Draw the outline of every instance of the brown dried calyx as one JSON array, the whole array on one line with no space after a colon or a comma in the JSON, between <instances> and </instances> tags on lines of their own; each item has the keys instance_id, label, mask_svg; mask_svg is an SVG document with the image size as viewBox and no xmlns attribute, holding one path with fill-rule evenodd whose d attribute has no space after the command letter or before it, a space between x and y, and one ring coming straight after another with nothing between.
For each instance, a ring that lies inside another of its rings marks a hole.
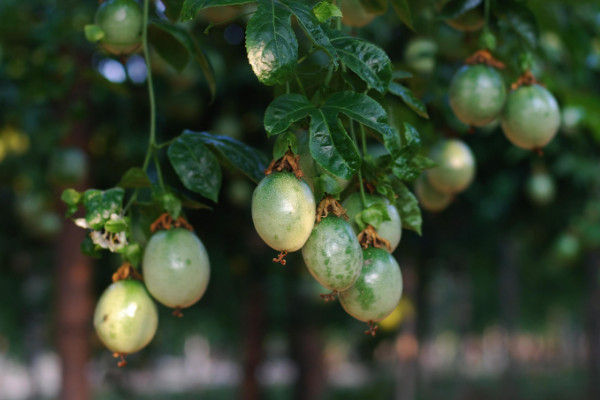
<instances>
[{"instance_id":1,"label":"brown dried calyx","mask_svg":"<svg viewBox=\"0 0 600 400\"><path fill-rule=\"evenodd\" d=\"M338 217L343 217L347 222L348 218L346 211L337 200L330 195L326 195L319 203L316 210L316 222L319 223L322 219L326 217L330 214L332 214Z\"/></svg>"},{"instance_id":2,"label":"brown dried calyx","mask_svg":"<svg viewBox=\"0 0 600 400\"><path fill-rule=\"evenodd\" d=\"M379 236L375 228L371 225L367 225L365 229L359 233L358 238L359 242L364 249L368 248L370 246L378 248L384 248L390 252L392 251L391 245L389 241Z\"/></svg>"},{"instance_id":3,"label":"brown dried calyx","mask_svg":"<svg viewBox=\"0 0 600 400\"><path fill-rule=\"evenodd\" d=\"M303 177L303 173L301 170L299 163L300 159L299 155L294 156L293 152L289 149L284 155L284 156L276 160L273 160L264 172L268 175L275 171L279 172L286 171L294 173L297 178L300 179Z\"/></svg>"},{"instance_id":4,"label":"brown dried calyx","mask_svg":"<svg viewBox=\"0 0 600 400\"><path fill-rule=\"evenodd\" d=\"M124 262L119 268L112 276L112 281L115 282L126 279L131 278L136 280L143 281L143 276L128 262Z\"/></svg>"},{"instance_id":5,"label":"brown dried calyx","mask_svg":"<svg viewBox=\"0 0 600 400\"><path fill-rule=\"evenodd\" d=\"M469 65L476 65L481 64L499 69L505 68L505 64L500 61L495 59L488 50L483 49L476 52L465 60L465 63Z\"/></svg>"},{"instance_id":6,"label":"brown dried calyx","mask_svg":"<svg viewBox=\"0 0 600 400\"><path fill-rule=\"evenodd\" d=\"M159 217L151 225L151 232L155 232L161 229L165 230L169 230L173 227L178 228L182 227L192 232L193 232L193 227L182 217L180 217L176 220L173 219L169 213L164 213Z\"/></svg>"},{"instance_id":7,"label":"brown dried calyx","mask_svg":"<svg viewBox=\"0 0 600 400\"><path fill-rule=\"evenodd\" d=\"M511 85L511 90L515 90L522 86L530 86L535 84L539 84L533 73L529 70L527 70L513 83Z\"/></svg>"},{"instance_id":8,"label":"brown dried calyx","mask_svg":"<svg viewBox=\"0 0 600 400\"><path fill-rule=\"evenodd\" d=\"M376 336L376 332L378 331L379 327L377 324L372 321L369 321L368 324L368 328L365 332L366 335Z\"/></svg>"}]
</instances>

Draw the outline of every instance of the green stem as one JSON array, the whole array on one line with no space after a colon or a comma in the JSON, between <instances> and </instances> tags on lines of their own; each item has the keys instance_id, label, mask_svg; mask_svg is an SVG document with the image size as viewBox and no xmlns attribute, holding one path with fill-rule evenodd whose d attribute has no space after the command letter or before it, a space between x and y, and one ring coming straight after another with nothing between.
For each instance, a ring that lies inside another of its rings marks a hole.
<instances>
[{"instance_id":1,"label":"green stem","mask_svg":"<svg viewBox=\"0 0 600 400\"><path fill-rule=\"evenodd\" d=\"M307 97L306 92L303 85L297 72L295 74L295 78L301 92L305 97Z\"/></svg>"},{"instance_id":2,"label":"green stem","mask_svg":"<svg viewBox=\"0 0 600 400\"><path fill-rule=\"evenodd\" d=\"M489 28L489 23L490 5L490 0L484 0L484 9L485 23L485 27L486 28L483 30L487 32Z\"/></svg>"},{"instance_id":3,"label":"green stem","mask_svg":"<svg viewBox=\"0 0 600 400\"><path fill-rule=\"evenodd\" d=\"M363 156L367 154L367 147L365 130L363 125L362 124L358 125L360 126L361 139Z\"/></svg>"},{"instance_id":4,"label":"green stem","mask_svg":"<svg viewBox=\"0 0 600 400\"><path fill-rule=\"evenodd\" d=\"M336 29L339 31L341 31L342 27L341 18L339 17L337 18L336 19ZM337 7L341 10L341 0L337 0L336 2Z\"/></svg>"},{"instance_id":5,"label":"green stem","mask_svg":"<svg viewBox=\"0 0 600 400\"><path fill-rule=\"evenodd\" d=\"M361 197L363 208L367 207L366 195L365 194L363 183L362 172L361 168L359 168L358 171L358 180ZM354 127L354 123L350 118L350 130L351 136L355 144L357 144L356 134L355 133ZM364 135L364 129L361 124L361 132L363 132L363 137Z\"/></svg>"}]
</instances>

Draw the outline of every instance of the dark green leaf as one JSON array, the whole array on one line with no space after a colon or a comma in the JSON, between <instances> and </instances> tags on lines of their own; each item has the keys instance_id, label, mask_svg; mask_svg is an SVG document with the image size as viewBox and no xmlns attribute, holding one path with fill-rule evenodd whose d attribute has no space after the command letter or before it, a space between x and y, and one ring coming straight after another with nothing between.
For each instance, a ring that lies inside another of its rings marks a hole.
<instances>
[{"instance_id":1,"label":"dark green leaf","mask_svg":"<svg viewBox=\"0 0 600 400\"><path fill-rule=\"evenodd\" d=\"M373 43L354 37L340 35L335 33L335 37L331 39L331 43L335 48L340 59L344 64L370 86L382 94L386 92L392 77L392 65L390 60L385 51Z\"/></svg>"},{"instance_id":2,"label":"dark green leaf","mask_svg":"<svg viewBox=\"0 0 600 400\"><path fill-rule=\"evenodd\" d=\"M151 187L152 183L143 169L138 167L133 167L128 170L123 176L117 186L124 188L146 188Z\"/></svg>"},{"instance_id":3,"label":"dark green leaf","mask_svg":"<svg viewBox=\"0 0 600 400\"><path fill-rule=\"evenodd\" d=\"M183 6L184 0L161 0L165 7L165 14L172 22L176 22L179 18Z\"/></svg>"},{"instance_id":4,"label":"dark green leaf","mask_svg":"<svg viewBox=\"0 0 600 400\"><path fill-rule=\"evenodd\" d=\"M102 228L106 222L110 219L112 214L120 214L122 209L122 205L124 194L124 190L121 188L114 188L104 191L93 189L87 190L83 195L83 202L86 212L85 220L91 229L98 230Z\"/></svg>"},{"instance_id":5,"label":"dark green leaf","mask_svg":"<svg viewBox=\"0 0 600 400\"><path fill-rule=\"evenodd\" d=\"M70 188L63 191L61 195L61 199L67 206L66 217L72 216L78 209L82 198L82 194L71 188Z\"/></svg>"},{"instance_id":6,"label":"dark green leaf","mask_svg":"<svg viewBox=\"0 0 600 400\"><path fill-rule=\"evenodd\" d=\"M525 44L531 48L536 48L539 34L537 23L535 16L531 10L523 4L514 1L510 1L505 4L503 4L501 10L504 10L500 15L501 20L507 24L509 28L513 30L522 40Z\"/></svg>"},{"instance_id":7,"label":"dark green leaf","mask_svg":"<svg viewBox=\"0 0 600 400\"><path fill-rule=\"evenodd\" d=\"M421 146L421 141L420 136L418 132L414 126L409 123L405 122L404 125L404 146L403 150L411 156L415 154L420 150Z\"/></svg>"},{"instance_id":8,"label":"dark green leaf","mask_svg":"<svg viewBox=\"0 0 600 400\"><path fill-rule=\"evenodd\" d=\"M84 26L84 31L86 39L90 42L93 43L97 42L103 39L105 35L105 33L100 27L100 26L93 24L88 24Z\"/></svg>"},{"instance_id":9,"label":"dark green leaf","mask_svg":"<svg viewBox=\"0 0 600 400\"><path fill-rule=\"evenodd\" d=\"M410 29L414 31L414 28L412 18L412 14L407 0L391 0L392 7L393 7L396 13L402 22Z\"/></svg>"},{"instance_id":10,"label":"dark green leaf","mask_svg":"<svg viewBox=\"0 0 600 400\"><path fill-rule=\"evenodd\" d=\"M297 94L287 94L276 98L270 103L265 112L264 121L265 129L269 137L280 133L288 129L292 123L307 117L315 108L313 104L304 96Z\"/></svg>"},{"instance_id":11,"label":"dark green leaf","mask_svg":"<svg viewBox=\"0 0 600 400\"><path fill-rule=\"evenodd\" d=\"M319 2L319 3L313 7L313 12L319 22L321 23L325 22L334 17L342 17L341 10L335 5L326 0Z\"/></svg>"},{"instance_id":12,"label":"dark green leaf","mask_svg":"<svg viewBox=\"0 0 600 400\"><path fill-rule=\"evenodd\" d=\"M421 235L422 217L417 198L415 196L402 182L394 181L394 189L397 195L396 208L398 209L402 223L403 228L412 230Z\"/></svg>"},{"instance_id":13,"label":"dark green leaf","mask_svg":"<svg viewBox=\"0 0 600 400\"><path fill-rule=\"evenodd\" d=\"M412 166L407 158L403 157L400 157L395 160L392 168L392 172L394 176L403 181L411 182L417 179L421 175L421 170Z\"/></svg>"},{"instance_id":14,"label":"dark green leaf","mask_svg":"<svg viewBox=\"0 0 600 400\"><path fill-rule=\"evenodd\" d=\"M100 248L94 244L90 236L86 236L84 240L83 240L81 244L80 249L83 254L93 258L97 259L101 258L101 255Z\"/></svg>"},{"instance_id":15,"label":"dark green leaf","mask_svg":"<svg viewBox=\"0 0 600 400\"><path fill-rule=\"evenodd\" d=\"M462 15L468 11L476 7L481 4L482 0L449 0L444 6L441 11L440 16L443 19L451 19L456 18Z\"/></svg>"},{"instance_id":16,"label":"dark green leaf","mask_svg":"<svg viewBox=\"0 0 600 400\"><path fill-rule=\"evenodd\" d=\"M225 164L235 168L247 176L257 184L264 176L264 171L267 167L270 161L268 157L260 151L239 141L228 136L213 134L206 132L197 132L185 131L184 134L189 135L195 135L207 146L214 150Z\"/></svg>"},{"instance_id":17,"label":"dark green leaf","mask_svg":"<svg viewBox=\"0 0 600 400\"><path fill-rule=\"evenodd\" d=\"M314 186L315 188L314 193L316 198L318 199L322 198L325 194L329 194L335 197L336 196L343 191L343 189L335 178L330 175L324 173L316 176L314 180Z\"/></svg>"},{"instance_id":18,"label":"dark green leaf","mask_svg":"<svg viewBox=\"0 0 600 400\"><path fill-rule=\"evenodd\" d=\"M190 198L179 192L178 196L181 202L181 204L184 208L193 209L204 209L210 210L214 209L210 206Z\"/></svg>"},{"instance_id":19,"label":"dark green leaf","mask_svg":"<svg viewBox=\"0 0 600 400\"><path fill-rule=\"evenodd\" d=\"M203 138L199 135L192 132L186 132L177 138L171 144L168 149L168 156L171 163L184 186L188 189L212 200L217 203L221 182L221 170L217 160L213 153L205 146Z\"/></svg>"},{"instance_id":20,"label":"dark green leaf","mask_svg":"<svg viewBox=\"0 0 600 400\"><path fill-rule=\"evenodd\" d=\"M298 151L297 144L297 139L295 135L291 132L287 131L280 135L278 135L273 147L273 159L277 160L278 159L284 156L287 151L290 150L296 155Z\"/></svg>"},{"instance_id":21,"label":"dark green leaf","mask_svg":"<svg viewBox=\"0 0 600 400\"><path fill-rule=\"evenodd\" d=\"M394 95L400 97L404 103L412 109L415 113L424 118L428 119L429 117L425 106L422 101L415 97L411 90L406 87L395 82L391 82L389 86L389 92Z\"/></svg>"},{"instance_id":22,"label":"dark green leaf","mask_svg":"<svg viewBox=\"0 0 600 400\"><path fill-rule=\"evenodd\" d=\"M429 158L421 155L416 155L410 160L409 164L413 167L422 171L428 169L436 167L438 164Z\"/></svg>"},{"instance_id":23,"label":"dark green leaf","mask_svg":"<svg viewBox=\"0 0 600 400\"><path fill-rule=\"evenodd\" d=\"M360 0L362 7L369 13L373 14L380 15L384 14L387 10L388 6L388 0Z\"/></svg>"},{"instance_id":24,"label":"dark green leaf","mask_svg":"<svg viewBox=\"0 0 600 400\"><path fill-rule=\"evenodd\" d=\"M189 62L190 55L186 47L169 32L155 25L148 26L148 37L150 42L163 59L169 63L173 68L179 72L181 72Z\"/></svg>"},{"instance_id":25,"label":"dark green leaf","mask_svg":"<svg viewBox=\"0 0 600 400\"><path fill-rule=\"evenodd\" d=\"M273 85L285 82L290 75L294 73L297 62L298 44L291 25L291 11L281 3L277 1L259 0L257 10L248 23L246 30L246 48L249 61L255 74L261 83L268 85Z\"/></svg>"},{"instance_id":26,"label":"dark green leaf","mask_svg":"<svg viewBox=\"0 0 600 400\"><path fill-rule=\"evenodd\" d=\"M183 5L181 11L181 20L184 21L194 19L197 15L202 9L212 7L219 6L234 5L250 3L256 0L184 0Z\"/></svg>"}]
</instances>

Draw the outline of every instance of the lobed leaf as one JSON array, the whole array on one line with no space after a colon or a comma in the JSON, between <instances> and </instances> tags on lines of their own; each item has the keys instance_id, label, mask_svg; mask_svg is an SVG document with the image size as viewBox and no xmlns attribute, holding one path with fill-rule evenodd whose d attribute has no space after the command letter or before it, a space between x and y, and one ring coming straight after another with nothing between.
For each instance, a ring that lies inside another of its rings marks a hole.
<instances>
[{"instance_id":1,"label":"lobed leaf","mask_svg":"<svg viewBox=\"0 0 600 400\"><path fill-rule=\"evenodd\" d=\"M270 103L265 112L264 120L264 124L268 137L281 133L289 128L291 124L308 116L315 107L307 98L299 94L287 94L276 98Z\"/></svg>"},{"instance_id":2,"label":"lobed leaf","mask_svg":"<svg viewBox=\"0 0 600 400\"><path fill-rule=\"evenodd\" d=\"M401 98L403 102L417 114L422 117L428 119L429 116L425 107L422 101L415 97L411 90L404 86L395 82L391 82L389 86L389 92Z\"/></svg>"},{"instance_id":3,"label":"lobed leaf","mask_svg":"<svg viewBox=\"0 0 600 400\"><path fill-rule=\"evenodd\" d=\"M124 190L121 188L114 188L104 191L93 189L89 189L85 192L84 192L82 201L86 212L85 219L88 225L92 229L97 230L101 229L110 218L112 214L120 214L122 208L122 204L124 196Z\"/></svg>"}]
</instances>

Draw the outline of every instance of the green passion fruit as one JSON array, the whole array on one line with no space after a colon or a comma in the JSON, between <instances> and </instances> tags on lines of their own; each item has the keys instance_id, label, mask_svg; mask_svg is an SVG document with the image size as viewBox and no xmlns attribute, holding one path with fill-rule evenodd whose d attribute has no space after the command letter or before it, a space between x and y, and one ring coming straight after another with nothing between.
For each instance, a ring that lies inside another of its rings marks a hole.
<instances>
[{"instance_id":1,"label":"green passion fruit","mask_svg":"<svg viewBox=\"0 0 600 400\"><path fill-rule=\"evenodd\" d=\"M449 90L449 102L452 109L455 114L460 121L468 125L480 127L492 122L501 112L506 99L506 91L503 79L496 69L483 65L465 65L456 73L451 82Z\"/></svg>"},{"instance_id":2,"label":"green passion fruit","mask_svg":"<svg viewBox=\"0 0 600 400\"><path fill-rule=\"evenodd\" d=\"M253 195L251 209L253 222L257 232L266 244L278 251L296 251L304 245L314 226L316 206L313 194L307 183L289 172L274 172L262 179L255 189Z\"/></svg>"},{"instance_id":3,"label":"green passion fruit","mask_svg":"<svg viewBox=\"0 0 600 400\"><path fill-rule=\"evenodd\" d=\"M399 213L396 207L390 203L388 199L380 195L370 194L365 194L366 205L363 205L362 199L360 193L356 192L347 197L342 204L345 209L354 232L359 233L360 229L355 219L358 214L365 209L377 204L384 204L391 220L382 222L377 230L377 232L380 237L389 241L391 246L392 252L396 249L401 239L402 231L402 225Z\"/></svg>"},{"instance_id":4,"label":"green passion fruit","mask_svg":"<svg viewBox=\"0 0 600 400\"><path fill-rule=\"evenodd\" d=\"M506 137L515 145L522 148L531 150L540 149L551 141L557 132L560 124L560 113L558 105L553 95L545 88L537 84L527 86L523 85L509 93L501 119L502 128Z\"/></svg>"},{"instance_id":5,"label":"green passion fruit","mask_svg":"<svg viewBox=\"0 0 600 400\"><path fill-rule=\"evenodd\" d=\"M438 191L443 193L452 194L458 193L464 191L470 184L474 178L475 170L475 161L472 153L469 147L463 141L456 139L447 139L439 142L431 149L430 158L439 165L428 171L426 175L431 185Z\"/></svg>"},{"instance_id":6,"label":"green passion fruit","mask_svg":"<svg viewBox=\"0 0 600 400\"><path fill-rule=\"evenodd\" d=\"M94 317L94 326L99 338L109 350L122 354L129 354L137 351L146 346L154 337L158 324L158 312L154 302L141 282L134 280L121 280L112 284L103 292L96 306Z\"/></svg>"},{"instance_id":7,"label":"green passion fruit","mask_svg":"<svg viewBox=\"0 0 600 400\"><path fill-rule=\"evenodd\" d=\"M526 182L526 192L530 200L534 203L541 206L551 203L554 199L556 192L556 186L554 181L547 171L541 170L543 171L534 171L529 177Z\"/></svg>"},{"instance_id":8,"label":"green passion fruit","mask_svg":"<svg viewBox=\"0 0 600 400\"><path fill-rule=\"evenodd\" d=\"M143 12L139 3L134 0L107 0L102 3L97 10L95 20L97 25L101 28L104 33L104 37L100 42L106 50L115 54L126 54L136 49L140 43L143 24Z\"/></svg>"},{"instance_id":9,"label":"green passion fruit","mask_svg":"<svg viewBox=\"0 0 600 400\"><path fill-rule=\"evenodd\" d=\"M415 184L415 191L421 205L426 210L432 212L438 212L444 210L451 202L453 198L451 194L440 192L433 187L425 175L421 175L417 180Z\"/></svg>"},{"instance_id":10,"label":"green passion fruit","mask_svg":"<svg viewBox=\"0 0 600 400\"><path fill-rule=\"evenodd\" d=\"M401 298L403 284L400 268L393 256L383 249L371 247L363 250L363 266L360 276L354 285L349 289L339 293L339 300L345 311L356 319L366 322L374 322L381 321L395 309Z\"/></svg>"},{"instance_id":11,"label":"green passion fruit","mask_svg":"<svg viewBox=\"0 0 600 400\"><path fill-rule=\"evenodd\" d=\"M315 225L307 241L302 249L302 254L307 267L312 276L322 285L328 289L340 291L347 289L358 279L362 266L362 249L352 228L345 219L330 215L323 219Z\"/></svg>"},{"instance_id":12,"label":"green passion fruit","mask_svg":"<svg viewBox=\"0 0 600 400\"><path fill-rule=\"evenodd\" d=\"M157 301L171 308L186 308L196 303L205 293L210 277L210 265L207 252L203 244L195 234L183 228L157 231L150 239L145 250L143 260L143 275L148 290Z\"/></svg>"}]
</instances>

